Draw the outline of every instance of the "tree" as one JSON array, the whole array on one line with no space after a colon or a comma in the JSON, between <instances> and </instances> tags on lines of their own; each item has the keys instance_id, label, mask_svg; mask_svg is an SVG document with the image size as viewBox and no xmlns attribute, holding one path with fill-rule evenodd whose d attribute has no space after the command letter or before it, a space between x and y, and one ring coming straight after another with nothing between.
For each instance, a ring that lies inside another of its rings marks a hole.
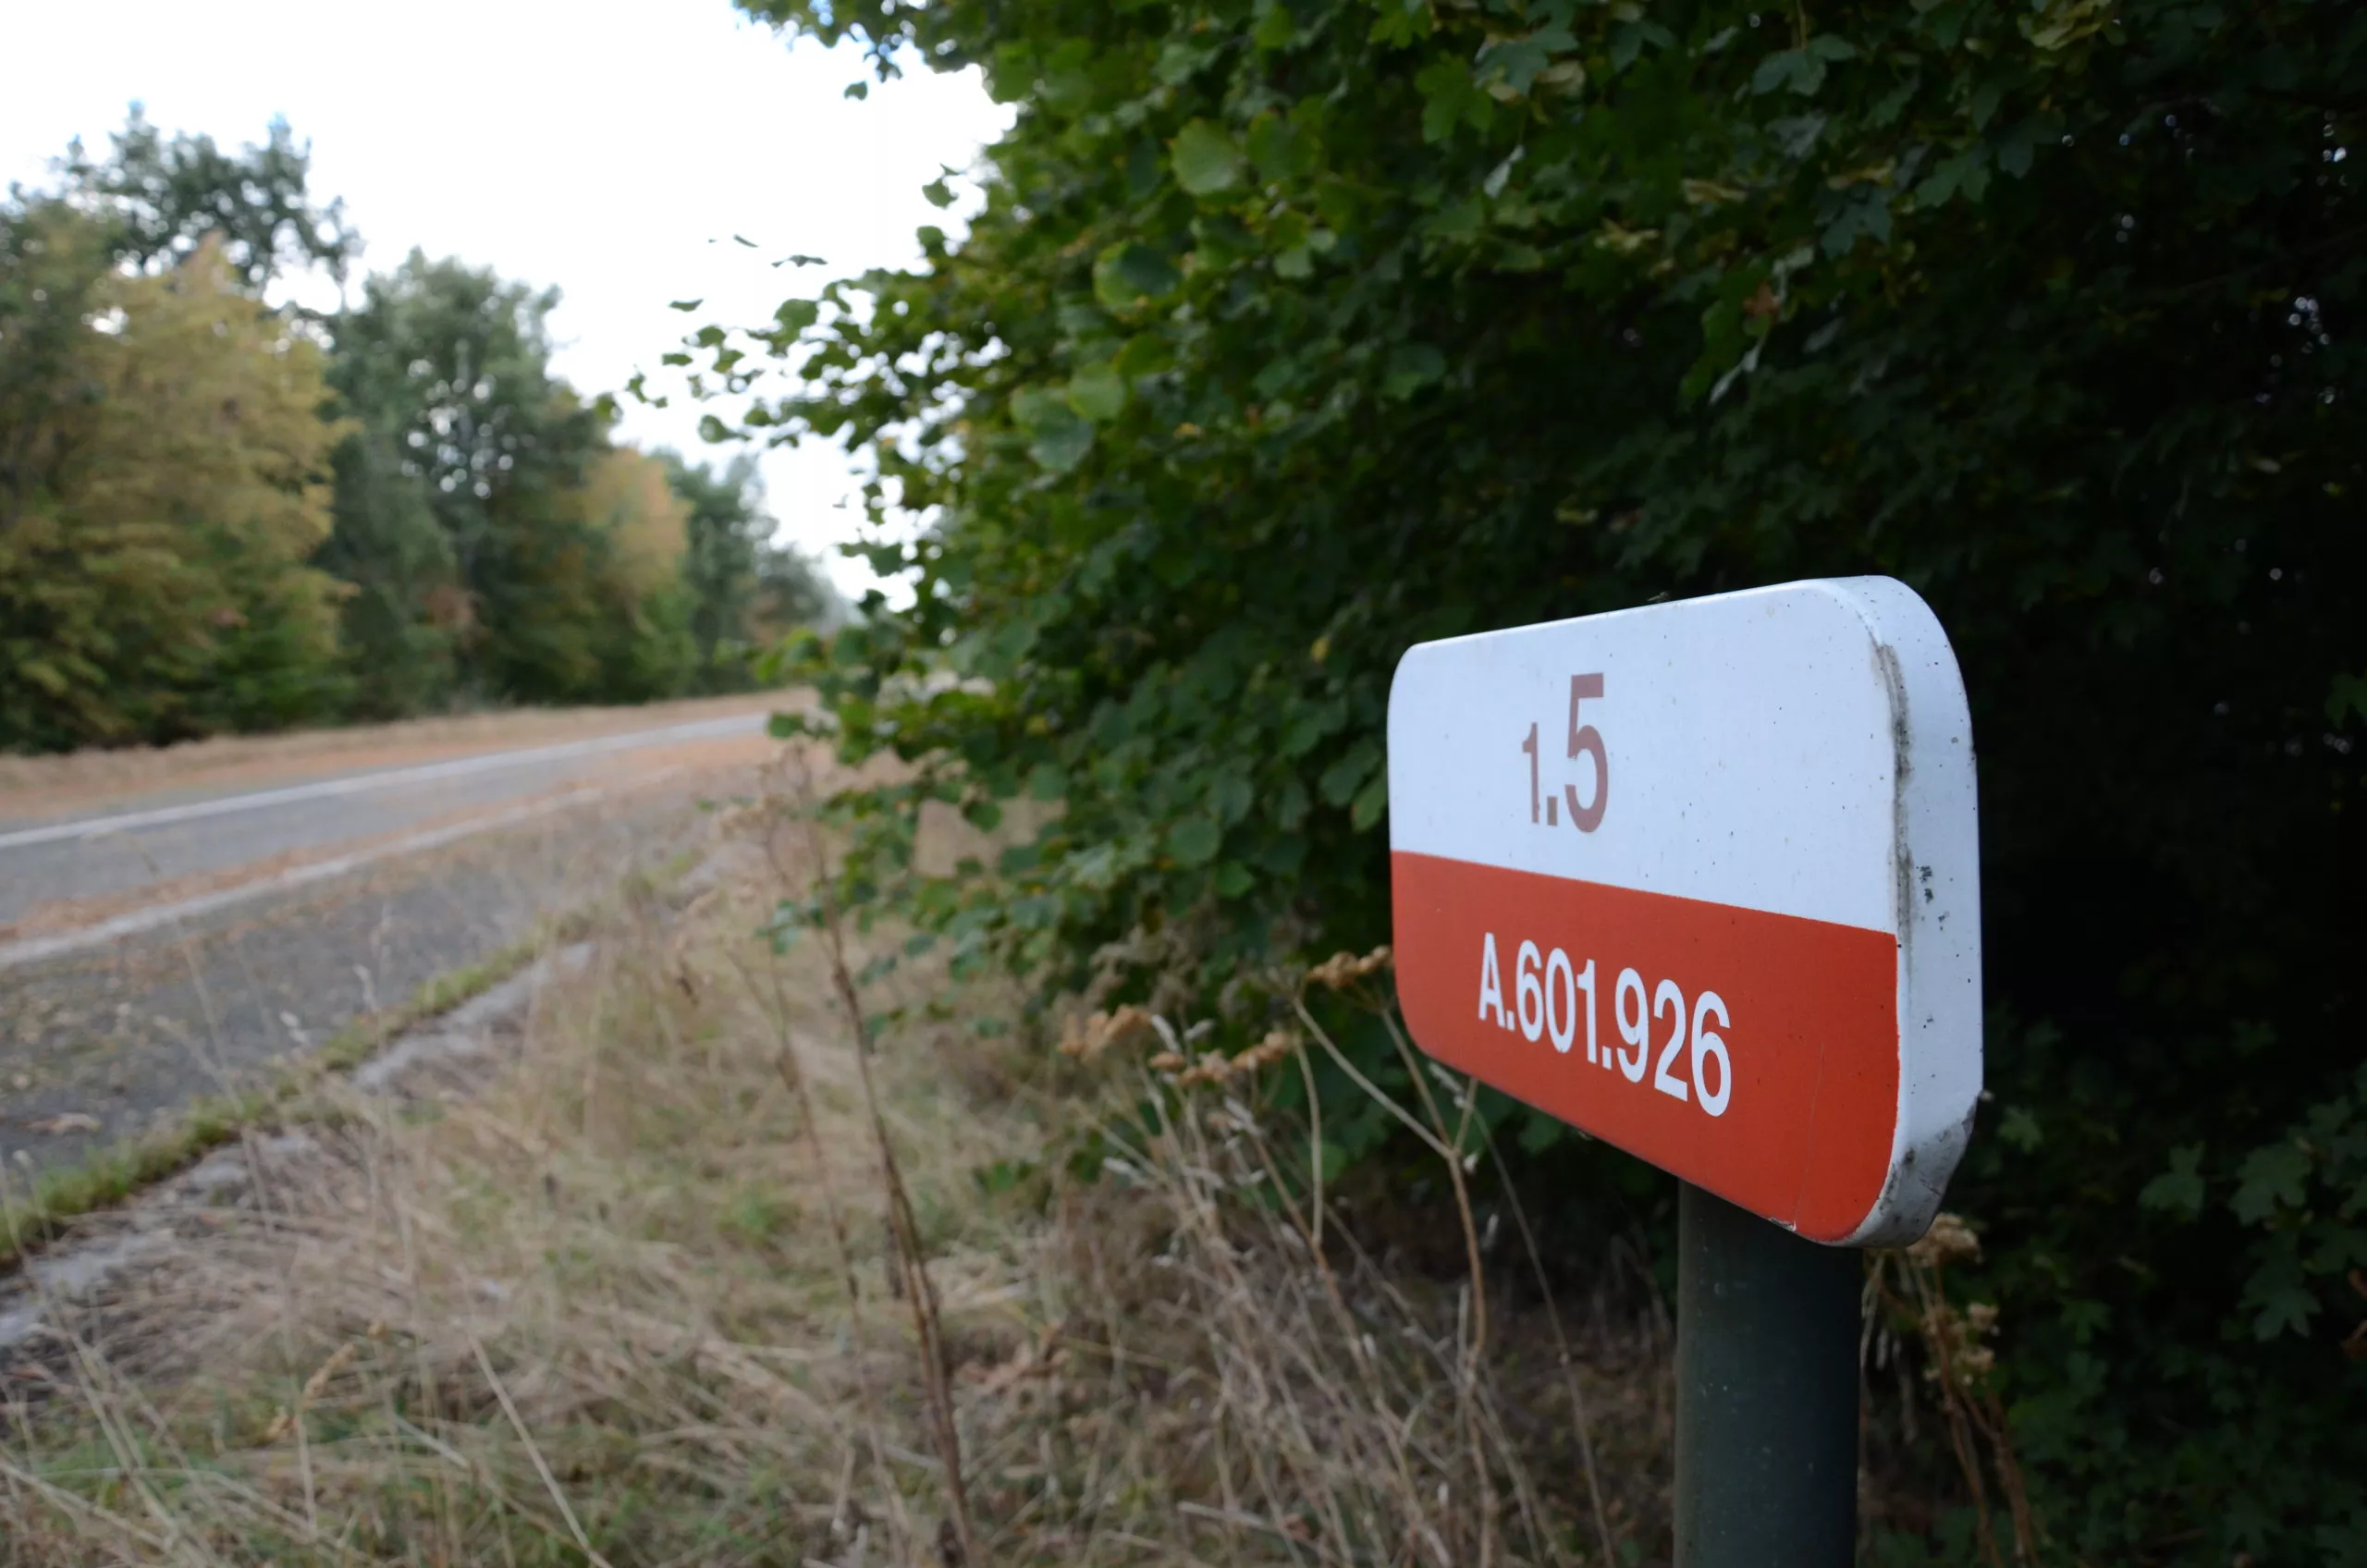
<instances>
[{"instance_id":1,"label":"tree","mask_svg":"<svg viewBox=\"0 0 2367 1568\"><path fill-rule=\"evenodd\" d=\"M604 453L591 467L584 493L585 517L602 546L599 557L607 606L601 692L609 700L642 701L689 689L696 660L685 577L692 512L672 484L671 466L663 459L624 446Z\"/></svg>"},{"instance_id":2,"label":"tree","mask_svg":"<svg viewBox=\"0 0 2367 1568\"><path fill-rule=\"evenodd\" d=\"M414 251L396 271L366 280L361 302L334 321L330 378L365 450L347 459L358 476L327 559L362 589L349 624L369 702L390 706L394 693L375 691L381 671L396 670L405 647L424 639L451 648L454 685L463 692L530 701L583 697L600 689L602 606L592 583L599 545L580 494L606 443L601 418L550 372L546 318L559 296ZM399 502L385 487L397 482L408 488Z\"/></svg>"},{"instance_id":3,"label":"tree","mask_svg":"<svg viewBox=\"0 0 2367 1568\"><path fill-rule=\"evenodd\" d=\"M355 674L355 714L382 721L433 710L448 703L459 684L459 647L474 631L472 601L459 584L458 563L450 542L439 527L415 464L407 464L397 431L359 422L334 453L334 531L314 558L350 588L342 612L341 652Z\"/></svg>"},{"instance_id":4,"label":"tree","mask_svg":"<svg viewBox=\"0 0 2367 1568\"><path fill-rule=\"evenodd\" d=\"M78 139L58 165L67 202L104 220L117 257L142 270L166 269L188 259L211 238L219 247L225 262L256 294L285 266L319 265L339 279L361 248L358 235L345 224L340 200L317 208L309 197L310 145L297 143L285 119L273 119L264 144L249 144L237 154L223 152L210 136L162 135L135 102L123 130L113 134L111 155L102 163L89 158Z\"/></svg>"},{"instance_id":5,"label":"tree","mask_svg":"<svg viewBox=\"0 0 2367 1568\"><path fill-rule=\"evenodd\" d=\"M736 454L718 472L704 463L693 465L670 451L662 451L675 489L688 506L688 546L682 561L682 580L690 600L690 629L696 646L696 682L703 691L742 690L754 679L748 659L757 648L794 629L829 623L842 608L835 591L816 564L795 548L773 543L778 522L766 509L763 485L753 454Z\"/></svg>"},{"instance_id":6,"label":"tree","mask_svg":"<svg viewBox=\"0 0 2367 1568\"><path fill-rule=\"evenodd\" d=\"M340 268L356 243L335 207L314 209L306 194L308 154L276 121L265 144L226 155L207 138L163 137L135 109L104 164L71 147L54 192L12 188L0 214L0 744L20 747L149 739L319 719L337 710L345 690L333 646L335 584L301 565L325 523L325 458L337 433L318 416L324 396L318 344L253 300L279 266L303 261Z\"/></svg>"},{"instance_id":7,"label":"tree","mask_svg":"<svg viewBox=\"0 0 2367 1568\"><path fill-rule=\"evenodd\" d=\"M327 455L339 432L318 417L326 395L317 346L246 295L215 243L203 243L168 275L129 277L108 267L104 237L85 217L52 202L0 214L0 336L26 346L21 361L11 355L0 423L10 456L0 505L0 744L19 749L133 740L158 741L228 729L276 727L333 713L342 695L335 653L337 584L303 563L328 532Z\"/></svg>"},{"instance_id":8,"label":"tree","mask_svg":"<svg viewBox=\"0 0 2367 1568\"><path fill-rule=\"evenodd\" d=\"M2367 263L2349 155L2367 98L2367 15L2292 0L2236 11L2170 0L1824 8L1186 0L1150 7L750 0L747 9L827 40L863 39L882 68L978 67L1017 113L966 240L924 230L925 267L846 282L749 337L704 336L753 433L845 439L877 459L874 508L937 508L935 527L873 557L914 585L908 611L877 601L817 668L847 755L891 748L919 766L911 781L841 802L860 839L848 888L901 889L912 916L1070 984L1121 937L1158 931L1223 1027L1254 1035L1268 1021L1216 1008L1243 966L1379 940L1387 930L1381 713L1392 662L1414 639L1808 575L1884 570L1933 601L1968 669L1981 748L1993 1104L1956 1194L1993 1242L1980 1285L2003 1305L2015 1429L2056 1541L2086 1560L2207 1561L2362 1550L2367 1382L2337 1347L2361 1311L2346 1271L2367 1263L2367 1090L2353 1034L2367 708L2358 313ZM999 876L936 885L903 874L916 803L951 798L986 822L1021 790L1064 802ZM1525 1121L1531 1156L1650 1201L1665 1189ZM1381 1147L1384 1124L1326 1112L1347 1155ZM966 682L904 683L946 650Z\"/></svg>"}]
</instances>

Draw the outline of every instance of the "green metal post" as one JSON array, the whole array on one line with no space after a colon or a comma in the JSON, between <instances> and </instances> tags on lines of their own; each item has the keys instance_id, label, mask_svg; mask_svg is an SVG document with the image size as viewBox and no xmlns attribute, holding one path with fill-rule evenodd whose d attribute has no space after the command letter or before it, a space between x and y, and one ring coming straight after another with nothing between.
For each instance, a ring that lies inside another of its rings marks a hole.
<instances>
[{"instance_id":1,"label":"green metal post","mask_svg":"<svg viewBox=\"0 0 2367 1568\"><path fill-rule=\"evenodd\" d=\"M1862 1265L1857 1250L1818 1245L1686 1183L1680 1197L1674 1559L1676 1568L1846 1568L1854 1561Z\"/></svg>"}]
</instances>

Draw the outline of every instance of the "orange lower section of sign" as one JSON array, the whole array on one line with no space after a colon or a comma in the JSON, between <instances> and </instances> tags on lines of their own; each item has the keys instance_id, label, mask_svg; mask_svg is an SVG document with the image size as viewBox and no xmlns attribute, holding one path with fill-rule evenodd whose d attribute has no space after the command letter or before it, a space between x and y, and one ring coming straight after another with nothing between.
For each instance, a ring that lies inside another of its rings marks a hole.
<instances>
[{"instance_id":1,"label":"orange lower section of sign","mask_svg":"<svg viewBox=\"0 0 2367 1568\"><path fill-rule=\"evenodd\" d=\"M1747 1208L1825 1243L1847 1238L1873 1207L1887 1170L1898 1110L1897 942L1878 931L1401 851L1392 855L1399 998L1417 1042L1439 1060Z\"/></svg>"}]
</instances>

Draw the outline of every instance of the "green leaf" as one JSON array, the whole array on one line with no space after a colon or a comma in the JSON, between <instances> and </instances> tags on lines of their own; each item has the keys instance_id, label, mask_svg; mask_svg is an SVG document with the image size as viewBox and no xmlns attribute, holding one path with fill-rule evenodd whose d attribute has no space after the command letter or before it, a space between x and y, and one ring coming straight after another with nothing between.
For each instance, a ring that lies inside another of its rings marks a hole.
<instances>
[{"instance_id":1,"label":"green leaf","mask_svg":"<svg viewBox=\"0 0 2367 1568\"><path fill-rule=\"evenodd\" d=\"M1879 244L1888 242L1892 232L1892 217L1886 194L1877 188L1866 186L1854 189L1835 217L1826 226L1820 241L1827 257L1838 258L1847 254L1860 239L1869 239Z\"/></svg>"},{"instance_id":2,"label":"green leaf","mask_svg":"<svg viewBox=\"0 0 2367 1568\"><path fill-rule=\"evenodd\" d=\"M1382 384L1383 395L1393 399L1404 399L1439 379L1445 371L1445 357L1435 349L1426 344L1402 344L1392 350L1389 367Z\"/></svg>"},{"instance_id":3,"label":"green leaf","mask_svg":"<svg viewBox=\"0 0 2367 1568\"><path fill-rule=\"evenodd\" d=\"M1855 57L1856 50L1845 41L1827 34L1811 39L1805 47L1774 53L1763 58L1752 76L1751 91L1761 95L1785 88L1801 96L1814 96L1822 86L1830 63Z\"/></svg>"},{"instance_id":4,"label":"green leaf","mask_svg":"<svg viewBox=\"0 0 2367 1568\"><path fill-rule=\"evenodd\" d=\"M1247 816L1256 798L1254 787L1246 778L1235 775L1220 778L1209 791L1209 804L1220 821L1229 825L1239 822Z\"/></svg>"},{"instance_id":5,"label":"green leaf","mask_svg":"<svg viewBox=\"0 0 2367 1568\"><path fill-rule=\"evenodd\" d=\"M1178 182L1184 190L1196 196L1214 195L1239 184L1245 164L1241 151L1223 129L1205 120L1195 119L1184 126L1171 143L1171 159Z\"/></svg>"},{"instance_id":6,"label":"green leaf","mask_svg":"<svg viewBox=\"0 0 2367 1568\"><path fill-rule=\"evenodd\" d=\"M1501 40L1483 46L1476 60L1476 77L1483 89L1491 85L1501 87L1507 94L1525 95L1551 60L1545 49L1527 38Z\"/></svg>"},{"instance_id":7,"label":"green leaf","mask_svg":"<svg viewBox=\"0 0 2367 1568\"><path fill-rule=\"evenodd\" d=\"M2367 669L2356 673L2339 672L2331 679L2324 708L2328 724L2339 727L2354 717L2367 717Z\"/></svg>"},{"instance_id":8,"label":"green leaf","mask_svg":"<svg viewBox=\"0 0 2367 1568\"><path fill-rule=\"evenodd\" d=\"M1088 453L1094 442L1094 431L1091 424L1080 420L1072 424L1040 428L1028 448L1031 456L1043 468L1054 473L1064 473L1075 468Z\"/></svg>"},{"instance_id":9,"label":"green leaf","mask_svg":"<svg viewBox=\"0 0 2367 1568\"><path fill-rule=\"evenodd\" d=\"M1939 207L1960 193L1969 202L1979 202L1989 184L1988 150L1977 142L1943 160L1914 191L1919 207Z\"/></svg>"},{"instance_id":10,"label":"green leaf","mask_svg":"<svg viewBox=\"0 0 2367 1568\"><path fill-rule=\"evenodd\" d=\"M2241 1221L2259 1224L2273 1216L2280 1207L2299 1210L2306 1204L2306 1185L2312 1163L2309 1151L2294 1141L2287 1140L2251 1151L2238 1169L2238 1184L2228 1205Z\"/></svg>"},{"instance_id":11,"label":"green leaf","mask_svg":"<svg viewBox=\"0 0 2367 1568\"><path fill-rule=\"evenodd\" d=\"M1427 0L1381 0L1379 15L1367 31L1366 42L1393 47L1402 47L1431 35L1435 23Z\"/></svg>"},{"instance_id":12,"label":"green leaf","mask_svg":"<svg viewBox=\"0 0 2367 1568\"><path fill-rule=\"evenodd\" d=\"M1222 832L1215 820L1204 815L1186 816L1171 826L1167 836L1168 847L1179 864L1188 867L1204 865L1214 859L1221 843Z\"/></svg>"},{"instance_id":13,"label":"green leaf","mask_svg":"<svg viewBox=\"0 0 2367 1568\"><path fill-rule=\"evenodd\" d=\"M1056 763L1045 762L1035 766L1028 777L1027 790L1031 797L1040 802L1052 802L1060 799L1067 792L1068 781L1065 772Z\"/></svg>"},{"instance_id":14,"label":"green leaf","mask_svg":"<svg viewBox=\"0 0 2367 1568\"><path fill-rule=\"evenodd\" d=\"M1073 470L1089 451L1094 442L1094 426L1077 413L1064 392L1053 392L1039 388L1026 388L1015 394L1012 400L1014 418L1030 435L1029 453L1041 467L1057 473Z\"/></svg>"},{"instance_id":15,"label":"green leaf","mask_svg":"<svg viewBox=\"0 0 2367 1568\"><path fill-rule=\"evenodd\" d=\"M1125 312L1167 297L1181 284L1181 276L1159 252L1137 242L1123 242L1108 247L1096 260L1093 276L1095 296L1109 309Z\"/></svg>"},{"instance_id":16,"label":"green leaf","mask_svg":"<svg viewBox=\"0 0 2367 1568\"><path fill-rule=\"evenodd\" d=\"M1570 1129L1557 1119L1542 1114L1533 1114L1522 1119L1516 1141L1523 1151L1531 1155L1539 1155L1569 1136Z\"/></svg>"},{"instance_id":17,"label":"green leaf","mask_svg":"<svg viewBox=\"0 0 2367 1568\"><path fill-rule=\"evenodd\" d=\"M1123 408L1127 398L1126 381L1113 363L1104 362L1082 367L1072 375L1067 386L1067 402L1077 414L1095 423L1105 423L1117 417Z\"/></svg>"},{"instance_id":18,"label":"green leaf","mask_svg":"<svg viewBox=\"0 0 2367 1568\"><path fill-rule=\"evenodd\" d=\"M1360 741L1326 769L1319 779L1318 791L1323 800L1335 806L1346 806L1380 762L1380 747L1374 740L1368 739Z\"/></svg>"},{"instance_id":19,"label":"green leaf","mask_svg":"<svg viewBox=\"0 0 2367 1568\"><path fill-rule=\"evenodd\" d=\"M2007 1109L2001 1121L1998 1136L2005 1142L2022 1153L2029 1153L2040 1147L2043 1142L2042 1129L2036 1116L2027 1107L2016 1106Z\"/></svg>"},{"instance_id":20,"label":"green leaf","mask_svg":"<svg viewBox=\"0 0 2367 1568\"><path fill-rule=\"evenodd\" d=\"M2310 1288L2299 1259L2288 1248L2279 1248L2248 1279L2242 1304L2255 1312L2251 1326L2255 1339L2264 1342L2287 1332L2304 1336L2322 1307L2314 1292Z\"/></svg>"},{"instance_id":21,"label":"green leaf","mask_svg":"<svg viewBox=\"0 0 2367 1568\"><path fill-rule=\"evenodd\" d=\"M1425 101L1421 132L1426 142L1438 143L1445 141L1464 123L1484 131L1492 118L1493 102L1474 83L1469 67L1450 55L1432 59L1416 77L1416 88Z\"/></svg>"},{"instance_id":22,"label":"green leaf","mask_svg":"<svg viewBox=\"0 0 2367 1568\"><path fill-rule=\"evenodd\" d=\"M2140 1193L2139 1201L2141 1207L2173 1213L2190 1220L2200 1214L2205 1196L2205 1184L2198 1170L2203 1149L2200 1144L2181 1145L2171 1151L2170 1170L2152 1179Z\"/></svg>"},{"instance_id":23,"label":"green leaf","mask_svg":"<svg viewBox=\"0 0 2367 1568\"><path fill-rule=\"evenodd\" d=\"M1282 115L1270 109L1258 115L1249 125L1246 151L1261 179L1271 183L1286 182L1306 174L1312 164L1311 140Z\"/></svg>"},{"instance_id":24,"label":"green leaf","mask_svg":"<svg viewBox=\"0 0 2367 1568\"><path fill-rule=\"evenodd\" d=\"M1114 361L1117 372L1129 380L1157 374L1169 368L1173 361L1171 349L1164 338L1153 333L1140 333L1130 338Z\"/></svg>"}]
</instances>

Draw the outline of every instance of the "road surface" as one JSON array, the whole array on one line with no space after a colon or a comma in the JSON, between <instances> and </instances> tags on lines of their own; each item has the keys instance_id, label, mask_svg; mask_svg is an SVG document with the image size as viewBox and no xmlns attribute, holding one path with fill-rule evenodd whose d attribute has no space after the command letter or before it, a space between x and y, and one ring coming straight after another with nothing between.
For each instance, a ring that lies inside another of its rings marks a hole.
<instances>
[{"instance_id":1,"label":"road surface","mask_svg":"<svg viewBox=\"0 0 2367 1568\"><path fill-rule=\"evenodd\" d=\"M558 742L268 778L111 800L82 813L0 817L0 1158L16 1182L175 1113L197 1096L237 1086L284 1056L315 1047L358 1014L399 1004L423 983L508 947L552 914L613 892L625 872L678 855L703 829L696 802L753 788L754 766L770 753L759 710Z\"/></svg>"}]
</instances>

